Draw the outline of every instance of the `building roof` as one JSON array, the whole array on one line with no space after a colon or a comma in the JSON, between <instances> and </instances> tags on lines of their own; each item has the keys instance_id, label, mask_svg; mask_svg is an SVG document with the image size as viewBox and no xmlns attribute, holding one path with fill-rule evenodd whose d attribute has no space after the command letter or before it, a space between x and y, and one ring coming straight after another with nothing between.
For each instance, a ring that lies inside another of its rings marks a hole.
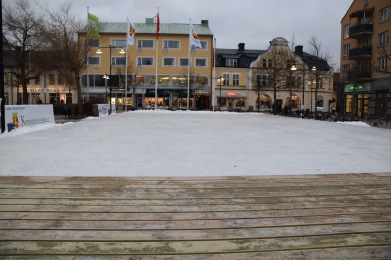
<instances>
[{"instance_id":1,"label":"building roof","mask_svg":"<svg viewBox=\"0 0 391 260\"><path fill-rule=\"evenodd\" d=\"M182 35L189 34L189 24L171 23L160 23L160 29L159 34ZM109 22L105 23L99 23L99 33L111 33L115 34L120 33L126 33L127 29L127 23L113 22ZM147 23L133 23L136 30L136 34L156 34L156 24L147 20ZM212 36L213 34L208 24L208 21L204 20L203 19L202 24L193 24L194 29L198 35L207 35ZM86 32L86 27L84 27L83 32Z\"/></svg>"},{"instance_id":2,"label":"building roof","mask_svg":"<svg viewBox=\"0 0 391 260\"><path fill-rule=\"evenodd\" d=\"M242 56L240 55L254 56L256 57L261 54L265 52L264 50L260 50L248 49L249 50L228 49L216 48L216 55L229 56Z\"/></svg>"}]
</instances>

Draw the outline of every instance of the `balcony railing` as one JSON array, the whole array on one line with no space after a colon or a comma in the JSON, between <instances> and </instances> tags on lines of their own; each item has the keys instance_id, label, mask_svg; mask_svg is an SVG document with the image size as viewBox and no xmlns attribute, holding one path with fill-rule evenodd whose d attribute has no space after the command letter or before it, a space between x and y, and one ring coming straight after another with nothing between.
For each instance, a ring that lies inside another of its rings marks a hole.
<instances>
[{"instance_id":1,"label":"balcony railing","mask_svg":"<svg viewBox=\"0 0 391 260\"><path fill-rule=\"evenodd\" d=\"M372 34L373 32L373 24L365 23L363 24L359 24L355 26L350 27L349 30L349 37L354 38L358 38L367 37L367 36Z\"/></svg>"},{"instance_id":2,"label":"balcony railing","mask_svg":"<svg viewBox=\"0 0 391 260\"><path fill-rule=\"evenodd\" d=\"M349 59L356 59L367 58L371 57L372 53L372 48L370 47L363 47L359 48L351 49L349 52Z\"/></svg>"}]
</instances>

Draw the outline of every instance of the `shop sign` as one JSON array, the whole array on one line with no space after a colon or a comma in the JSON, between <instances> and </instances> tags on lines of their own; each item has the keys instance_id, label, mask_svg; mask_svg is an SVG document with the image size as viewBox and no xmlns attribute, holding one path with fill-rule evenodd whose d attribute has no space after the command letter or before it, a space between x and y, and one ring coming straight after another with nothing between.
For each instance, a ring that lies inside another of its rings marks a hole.
<instances>
[{"instance_id":1,"label":"shop sign","mask_svg":"<svg viewBox=\"0 0 391 260\"><path fill-rule=\"evenodd\" d=\"M371 87L370 83L365 83L363 84L357 85L353 84L345 85L345 93L348 93L356 91L357 92L366 92L370 91L370 87Z\"/></svg>"},{"instance_id":2,"label":"shop sign","mask_svg":"<svg viewBox=\"0 0 391 260\"><path fill-rule=\"evenodd\" d=\"M226 95L228 97L236 97L237 95L237 93L235 92L227 92Z\"/></svg>"},{"instance_id":3,"label":"shop sign","mask_svg":"<svg viewBox=\"0 0 391 260\"><path fill-rule=\"evenodd\" d=\"M31 93L60 93L60 90L59 89L51 88L33 88L32 90L31 88ZM30 92L30 88L27 88L27 91Z\"/></svg>"},{"instance_id":4,"label":"shop sign","mask_svg":"<svg viewBox=\"0 0 391 260\"><path fill-rule=\"evenodd\" d=\"M13 122L15 128L28 127L45 124L55 124L53 108L53 105L49 104L50 105L5 105L5 121L6 125Z\"/></svg>"}]
</instances>

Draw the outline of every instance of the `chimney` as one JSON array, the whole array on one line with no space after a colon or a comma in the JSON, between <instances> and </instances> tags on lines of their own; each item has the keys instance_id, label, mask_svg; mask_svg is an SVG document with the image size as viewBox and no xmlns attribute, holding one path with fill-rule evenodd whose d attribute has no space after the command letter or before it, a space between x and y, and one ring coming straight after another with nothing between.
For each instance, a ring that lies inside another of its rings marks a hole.
<instances>
[{"instance_id":1,"label":"chimney","mask_svg":"<svg viewBox=\"0 0 391 260\"><path fill-rule=\"evenodd\" d=\"M201 25L206 26L208 26L208 20L201 20Z\"/></svg>"},{"instance_id":2,"label":"chimney","mask_svg":"<svg viewBox=\"0 0 391 260\"><path fill-rule=\"evenodd\" d=\"M299 56L302 56L303 54L303 46L301 45L297 45L299 46L295 46L295 54Z\"/></svg>"},{"instance_id":3,"label":"chimney","mask_svg":"<svg viewBox=\"0 0 391 260\"><path fill-rule=\"evenodd\" d=\"M238 50L240 51L244 51L245 49L245 43L239 43L238 46Z\"/></svg>"}]
</instances>

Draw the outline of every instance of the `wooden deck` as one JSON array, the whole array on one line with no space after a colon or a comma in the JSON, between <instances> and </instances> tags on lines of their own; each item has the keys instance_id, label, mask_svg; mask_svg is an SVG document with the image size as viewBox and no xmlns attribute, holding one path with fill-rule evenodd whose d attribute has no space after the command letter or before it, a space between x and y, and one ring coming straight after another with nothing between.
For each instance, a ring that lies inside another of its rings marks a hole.
<instances>
[{"instance_id":1,"label":"wooden deck","mask_svg":"<svg viewBox=\"0 0 391 260\"><path fill-rule=\"evenodd\" d=\"M391 173L377 174L323 175L301 176L280 176L164 178L58 177L0 177L0 259L7 259L50 259L71 259L85 255L89 259L123 259L327 259L391 259Z\"/></svg>"}]
</instances>

